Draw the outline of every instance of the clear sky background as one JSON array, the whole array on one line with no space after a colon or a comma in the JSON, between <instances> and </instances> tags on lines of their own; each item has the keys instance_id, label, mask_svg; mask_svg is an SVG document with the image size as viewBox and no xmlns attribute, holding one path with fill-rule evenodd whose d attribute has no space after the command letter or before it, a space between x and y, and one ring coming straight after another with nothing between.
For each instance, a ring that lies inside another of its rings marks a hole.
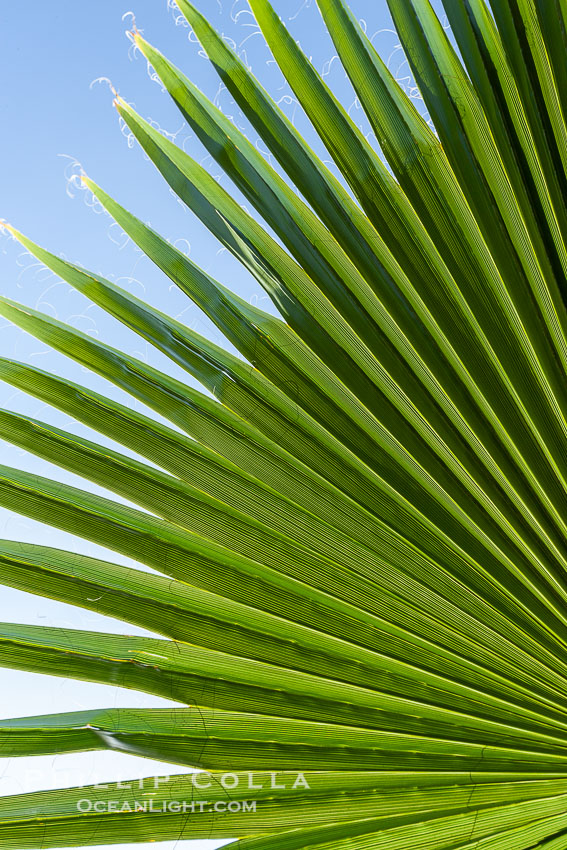
<instances>
[{"instance_id":1,"label":"clear sky background","mask_svg":"<svg viewBox=\"0 0 567 850\"><path fill-rule=\"evenodd\" d=\"M208 163L213 174L220 174L157 83L149 78L144 58L133 55L124 31L131 26L130 10L135 13L137 27L246 130L245 122L185 27L176 22L177 13L163 0L100 0L93 4L65 0L49 3L32 2L0 4L0 60L2 64L0 160L0 215L40 244L103 275L218 341L221 337L193 305L167 281L77 185L74 178L80 167L120 202L191 254L191 258L240 294L269 308L266 298L249 277L169 191L153 167L121 131L112 101L108 80L146 118L151 119L195 157ZM159 354L45 270L10 239L0 236L1 292L67 322L107 342L190 381ZM0 669L0 717L12 717L88 708L162 706L172 703L132 691ZM154 775L168 769L153 762L111 752L14 760L0 754L0 794ZM245 0L200 0L197 5L234 44L320 154L326 156L288 91L257 30ZM367 133L367 129L320 19L314 0L274 0L276 9ZM143 630L95 614L0 586L0 621L144 634ZM0 318L0 354L35 364L124 401L120 391L47 348ZM0 537L40 543L128 562L87 542L0 508ZM392 68L404 76L385 0L352 0L351 4L384 56L392 56ZM0 404L95 439L102 439L67 417L0 383ZM97 488L0 440L1 462L103 493ZM181 841L153 845L164 850L220 846L219 842Z\"/></svg>"}]
</instances>

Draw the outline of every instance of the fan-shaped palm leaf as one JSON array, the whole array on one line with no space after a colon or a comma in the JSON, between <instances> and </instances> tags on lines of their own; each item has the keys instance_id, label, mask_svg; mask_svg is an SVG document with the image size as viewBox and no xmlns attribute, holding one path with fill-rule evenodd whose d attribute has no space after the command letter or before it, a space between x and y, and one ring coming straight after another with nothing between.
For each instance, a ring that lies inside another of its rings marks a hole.
<instances>
[{"instance_id":1,"label":"fan-shaped palm leaf","mask_svg":"<svg viewBox=\"0 0 567 850\"><path fill-rule=\"evenodd\" d=\"M320 11L380 146L374 150L265 0L250 0L255 17L285 77L343 177L342 181L320 160L235 53L187 0L177 2L226 87L280 165L277 171L214 104L137 31L132 36L195 133L254 210L250 214L199 164L117 97L118 113L171 188L264 288L281 317L253 307L210 276L88 178L83 181L133 241L214 322L240 354L235 356L110 282L41 248L10 227L10 232L46 266L170 358L210 391L207 395L48 316L2 298L0 313L31 334L127 391L175 427L24 363L0 359L0 377L147 459L147 463L29 417L0 410L3 438L117 494L140 508L4 466L0 471L0 504L132 558L162 575L53 549L8 541L0 543L1 582L146 627L164 638L134 637L9 624L0 624L0 665L133 688L178 701L180 709L94 711L0 721L1 753L22 756L109 748L203 770L178 777L148 794L122 788L74 789L0 799L2 847L31 848L197 837L237 838L234 848L428 848L498 850L566 848L567 762L567 335L567 192L566 7L558 0L452 0L445 4L454 43L426 0L388 0L395 25L431 119L429 124L391 74L343 0L318 0ZM196 789L208 807L196 812ZM194 809L166 808L175 799ZM93 805L111 797L117 808Z\"/></svg>"}]
</instances>

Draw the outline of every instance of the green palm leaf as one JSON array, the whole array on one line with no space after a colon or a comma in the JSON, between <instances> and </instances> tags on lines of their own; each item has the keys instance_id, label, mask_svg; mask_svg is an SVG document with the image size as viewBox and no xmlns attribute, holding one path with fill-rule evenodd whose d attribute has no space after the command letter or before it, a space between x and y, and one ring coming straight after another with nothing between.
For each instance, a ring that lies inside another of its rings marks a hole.
<instances>
[{"instance_id":1,"label":"green palm leaf","mask_svg":"<svg viewBox=\"0 0 567 850\"><path fill-rule=\"evenodd\" d=\"M54 407L119 445L113 449L28 416L0 409L2 438L105 489L105 496L3 465L0 469L0 505L108 548L108 560L12 541L0 541L1 583L146 627L159 639L0 623L0 666L131 688L177 701L176 709L115 709L0 720L0 751L14 757L110 749L202 770L143 787L79 788L0 798L2 847L25 848L213 837L253 850L308 848L522 850L567 847L564 814L567 797L567 335L567 186L566 11L562 0L458 0L445 4L453 35L449 37L427 0L388 0L397 30L432 121L429 125L392 75L344 0L317 0L322 16L381 149L373 148L265 0L250 5L274 57L343 179L321 161L240 59L187 0L177 2L220 77L275 159L273 167L228 117L136 30L131 36L200 140L253 208L250 213L198 163L117 97L117 111L168 185L262 286L279 315L253 307L195 264L85 175L84 183L141 250L217 325L236 355L103 278L50 252L9 226L10 232L48 268L195 378L205 393L31 308L0 297L0 314L148 406L159 419L30 365L0 358L0 379ZM111 551L135 560L139 568L113 563Z\"/></svg>"}]
</instances>

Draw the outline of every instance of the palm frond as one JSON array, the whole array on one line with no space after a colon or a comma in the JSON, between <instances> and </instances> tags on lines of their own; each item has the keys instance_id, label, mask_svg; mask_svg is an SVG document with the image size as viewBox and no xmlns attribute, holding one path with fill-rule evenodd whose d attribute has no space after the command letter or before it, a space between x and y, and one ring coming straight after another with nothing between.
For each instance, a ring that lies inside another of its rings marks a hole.
<instances>
[{"instance_id":1,"label":"palm frond","mask_svg":"<svg viewBox=\"0 0 567 850\"><path fill-rule=\"evenodd\" d=\"M367 140L266 0L250 0L251 9L278 64L342 178L318 157L237 55L188 0L177 3L229 92L272 154L274 165L183 73L136 31L131 35L193 131L249 204L249 212L199 164L118 96L117 112L167 184L264 289L276 310L261 311L222 285L85 175L84 184L145 255L209 317L237 352L232 353L104 278L53 254L8 225L13 236L56 274L202 384L203 392L43 313L1 297L0 313L25 331L145 403L159 419L27 364L0 358L0 378L119 444L117 450L10 410L0 410L2 438L107 490L106 496L9 467L0 467L0 505L131 558L152 572L38 545L0 541L1 583L143 626L161 637L141 637L0 623L0 666L132 688L174 700L179 708L77 712L0 721L0 751L14 757L111 749L205 771L178 775L147 792L114 785L0 798L2 847L25 848L196 838L236 839L234 850L292 850L296 848L554 850L567 846L564 813L567 797L567 334L567 190L566 11L561 0L456 0L445 5L452 35L445 31L428 0L388 0L397 31L431 120L427 122L385 64L344 0L317 0L322 17L380 148Z\"/></svg>"}]
</instances>

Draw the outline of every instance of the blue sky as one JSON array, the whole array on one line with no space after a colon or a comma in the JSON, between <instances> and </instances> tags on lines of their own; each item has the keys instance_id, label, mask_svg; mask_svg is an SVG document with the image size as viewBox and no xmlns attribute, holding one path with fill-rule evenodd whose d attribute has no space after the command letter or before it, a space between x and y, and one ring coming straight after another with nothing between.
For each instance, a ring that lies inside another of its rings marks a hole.
<instances>
[{"instance_id":1,"label":"blue sky","mask_svg":"<svg viewBox=\"0 0 567 850\"><path fill-rule=\"evenodd\" d=\"M0 108L3 117L0 178L0 216L42 245L109 278L218 341L220 337L207 320L146 260L77 185L74 177L81 168L123 204L189 252L193 259L231 288L267 308L266 299L246 273L218 245L194 217L179 204L135 145L120 131L108 80L143 116L156 122L192 155L209 164L213 174L219 174L157 83L149 78L144 58L133 55L125 34L135 13L137 27L242 126L246 126L186 28L176 24L176 14L164 0L99 0L96 5L60 0L56 3L3 3L0 15L0 54L3 67ZM0 237L0 268L3 293L69 323L163 369L165 359L50 274L7 237ZM100 707L167 705L166 701L119 689L0 669L1 717ZM0 758L0 794L155 774L161 767L144 760L117 754L96 754L15 760ZM256 30L245 0L202 0L197 4L246 57L259 77L282 104L321 155L326 155L293 101ZM366 128L321 22L314 0L275 0L276 8L357 120ZM0 620L86 629L143 633L139 628L0 586ZM30 362L123 400L120 392L0 319L0 355ZM91 544L0 508L0 537L32 541L98 555L109 554ZM352 8L364 21L383 55L388 56L397 46L384 0L352 0ZM36 401L0 383L0 404L95 439L100 438ZM2 462L87 488L85 483L1 441ZM153 846L178 849L219 846L211 842L177 842ZM392 64L397 70L400 53L393 52Z\"/></svg>"}]
</instances>

